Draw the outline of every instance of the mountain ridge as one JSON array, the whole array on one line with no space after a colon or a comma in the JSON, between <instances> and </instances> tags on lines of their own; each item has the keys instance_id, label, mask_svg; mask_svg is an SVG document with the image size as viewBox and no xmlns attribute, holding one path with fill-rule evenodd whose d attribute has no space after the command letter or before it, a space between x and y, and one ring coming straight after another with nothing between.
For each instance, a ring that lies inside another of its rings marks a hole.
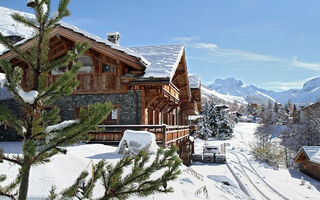
<instances>
[{"instance_id":1,"label":"mountain ridge","mask_svg":"<svg viewBox=\"0 0 320 200\"><path fill-rule=\"evenodd\" d=\"M239 97L243 97L247 103L255 103L260 104L268 102L268 101L277 102L284 104L290 100L292 103L304 105L302 104L308 104L316 102L320 99L320 77L314 78L304 83L302 88L298 89L292 89L284 91L279 92L271 90L260 88L254 85L248 85L244 84L241 80L238 80L232 77L224 79L216 79L215 82L207 86L209 88L221 94L234 96Z\"/></svg>"}]
</instances>

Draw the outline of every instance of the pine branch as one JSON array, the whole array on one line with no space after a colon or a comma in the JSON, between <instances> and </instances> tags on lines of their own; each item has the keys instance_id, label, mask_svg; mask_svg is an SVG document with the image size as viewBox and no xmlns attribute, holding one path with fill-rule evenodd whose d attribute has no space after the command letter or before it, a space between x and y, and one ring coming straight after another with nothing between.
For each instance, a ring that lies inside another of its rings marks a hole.
<instances>
[{"instance_id":1,"label":"pine branch","mask_svg":"<svg viewBox=\"0 0 320 200\"><path fill-rule=\"evenodd\" d=\"M0 35L0 43L1 43L6 46L6 47L12 51L17 54L18 58L19 58L26 63L31 66L33 66L31 62L30 61L29 57L16 46L13 44L12 44L10 40L5 37L1 32Z\"/></svg>"},{"instance_id":2,"label":"pine branch","mask_svg":"<svg viewBox=\"0 0 320 200\"><path fill-rule=\"evenodd\" d=\"M22 166L22 162L19 160L13 159L5 156L1 156L0 159L0 161L3 160L16 164Z\"/></svg>"}]
</instances>

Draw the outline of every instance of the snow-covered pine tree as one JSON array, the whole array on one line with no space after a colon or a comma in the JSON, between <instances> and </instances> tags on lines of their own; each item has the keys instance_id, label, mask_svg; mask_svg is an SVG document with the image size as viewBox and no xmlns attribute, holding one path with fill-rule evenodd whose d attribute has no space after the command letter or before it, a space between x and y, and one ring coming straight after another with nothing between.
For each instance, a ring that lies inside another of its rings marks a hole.
<instances>
[{"instance_id":1,"label":"snow-covered pine tree","mask_svg":"<svg viewBox=\"0 0 320 200\"><path fill-rule=\"evenodd\" d=\"M232 135L232 126L228 117L222 110L216 108L215 102L211 101L206 101L203 107L201 115L202 115L202 119L199 121L198 125L198 129L199 135L201 138L206 139L210 137L213 137L217 139L227 139L231 137Z\"/></svg>"},{"instance_id":2,"label":"snow-covered pine tree","mask_svg":"<svg viewBox=\"0 0 320 200\"><path fill-rule=\"evenodd\" d=\"M209 101L206 101L203 106L202 113L201 111L202 119L201 117L197 125L198 127L198 133L199 137L203 139L207 139L207 138L211 137L212 133L212 131L210 127L209 126L209 112L210 110Z\"/></svg>"},{"instance_id":3,"label":"snow-covered pine tree","mask_svg":"<svg viewBox=\"0 0 320 200\"><path fill-rule=\"evenodd\" d=\"M220 112L218 120L218 128L217 135L215 137L218 139L222 139L222 140L226 139L230 139L232 137L233 129L232 130L232 125L229 118L223 113L222 114L220 110Z\"/></svg>"},{"instance_id":4,"label":"snow-covered pine tree","mask_svg":"<svg viewBox=\"0 0 320 200\"><path fill-rule=\"evenodd\" d=\"M18 116L14 111L4 106L0 106L0 121L4 121L7 125L15 129L16 132L21 135L23 139L22 146L22 155L12 156L10 157L0 150L0 161L8 161L21 167L17 178L10 190L16 187L18 188L18 199L23 200L27 198L29 183L29 179L31 166L49 162L51 157L60 153L66 154L66 146L82 141L87 141L91 138L88 133L97 130L97 125L103 121L112 109L112 103L98 103L80 111L80 117L75 120L61 122L59 107L55 106L55 101L60 98L71 94L73 90L78 86L78 82L76 78L81 65L74 61L89 48L87 43L80 43L76 44L74 50L70 51L64 56L54 62L49 62L48 58L49 46L49 41L48 34L55 24L70 13L67 7L69 0L60 0L56 15L50 17L50 0L35 0L34 8L36 20L32 20L24 17L17 13L13 14L12 18L16 21L34 29L36 34L34 44L31 50L25 53L21 50L0 33L0 42L16 54L18 58L27 64L25 68L17 66L12 66L8 60L0 60L0 66L6 76L5 87L12 93L17 104L23 115L23 117ZM51 71L69 65L67 64L72 63L71 69L62 74L55 83L49 86L46 84L47 76ZM0 192L10 195L8 188ZM41 110L48 107L54 107L49 110ZM27 78L23 80L23 75ZM23 84L26 79L28 81Z\"/></svg>"},{"instance_id":5,"label":"snow-covered pine tree","mask_svg":"<svg viewBox=\"0 0 320 200\"><path fill-rule=\"evenodd\" d=\"M55 24L70 13L67 7L70 0L60 0L58 8L54 15L49 17L51 0L34 0L35 21L23 17L17 13L12 15L15 20L35 29L35 42L31 51L24 52L10 42L0 32L0 42L17 54L18 58L27 63L27 68L23 69L18 66L11 66L9 61L1 60L0 65L6 76L5 86L11 91L17 104L23 113L23 117L20 117L12 110L0 105L0 121L4 121L7 125L12 127L23 137L22 150L22 155L8 156L0 148L0 162L6 161L21 166L17 178L10 184L6 186L0 186L0 195L14 199L17 195L19 200L25 200L28 194L30 170L32 165L39 165L50 161L51 156L61 153L67 153L65 147L80 141L87 141L92 137L87 133L96 131L98 126L107 116L113 108L112 104L108 102L89 105L87 109L81 109L79 119L61 122L60 112L55 103L57 99L71 94L78 85L77 74L82 65L76 61L88 48L88 43L79 43L64 56L52 62L48 61L49 43L48 34ZM178 168L181 162L176 153L176 147L166 151L160 149L157 155L159 159L155 160L152 166L145 166L150 157L142 151L137 157L125 157L114 166L102 161L93 167L94 175L91 179L87 180L81 176L88 177L88 172L83 172L71 188L83 191L82 199L87 198L86 194L92 194L94 179L103 178L103 183L106 187L106 197L115 197L124 199L132 194L144 196L157 192L171 192L173 188L167 188L167 182L176 178L180 172ZM47 76L50 72L66 66L72 63L71 69L60 75L56 82L49 86L46 84ZM133 172L124 179L120 179L123 168L132 163L135 167ZM161 169L165 171L157 180L150 180L150 175ZM55 194L54 187L50 192L49 199L56 199L59 195ZM22 84L24 72L28 80L27 84ZM6 175L0 175L0 183L6 179ZM66 198L68 193L61 193L60 198ZM132 189L135 185L139 185L136 191ZM47 107L54 107L49 110L41 110ZM108 192L112 187L112 195ZM109 181L107 186L105 181Z\"/></svg>"}]
</instances>

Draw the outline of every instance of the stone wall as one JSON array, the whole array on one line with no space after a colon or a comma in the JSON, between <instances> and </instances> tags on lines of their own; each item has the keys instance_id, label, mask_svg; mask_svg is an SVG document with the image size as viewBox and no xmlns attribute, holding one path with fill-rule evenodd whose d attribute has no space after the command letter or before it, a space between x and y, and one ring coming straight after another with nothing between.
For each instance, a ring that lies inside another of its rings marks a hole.
<instances>
[{"instance_id":1,"label":"stone wall","mask_svg":"<svg viewBox=\"0 0 320 200\"><path fill-rule=\"evenodd\" d=\"M128 93L122 94L86 94L72 95L63 98L57 101L58 106L60 107L62 119L65 120L74 119L76 114L76 107L85 107L90 104L93 104L99 102L103 102L110 101L114 105L119 105L120 111L120 124L141 124L141 94L139 91L133 92L135 91L128 91Z\"/></svg>"},{"instance_id":2,"label":"stone wall","mask_svg":"<svg viewBox=\"0 0 320 200\"><path fill-rule=\"evenodd\" d=\"M110 101L114 105L119 106L120 110L120 124L127 125L137 124L141 124L141 93L138 91L129 91L125 94L93 94L71 95L58 100L57 104L60 108L62 120L67 120L74 119L76 114L76 107L87 107L89 104L93 104L99 102L103 102ZM12 128L2 125L0 128L0 141L16 141L22 139ZM8 100L0 100L0 104L12 110L20 117L23 115L16 102L12 99Z\"/></svg>"}]
</instances>

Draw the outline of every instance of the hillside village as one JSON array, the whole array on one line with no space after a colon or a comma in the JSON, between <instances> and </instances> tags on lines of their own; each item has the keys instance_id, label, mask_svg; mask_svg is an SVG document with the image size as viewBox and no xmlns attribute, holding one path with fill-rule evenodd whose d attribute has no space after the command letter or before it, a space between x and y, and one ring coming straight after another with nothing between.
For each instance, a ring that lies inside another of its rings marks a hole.
<instances>
[{"instance_id":1,"label":"hillside village","mask_svg":"<svg viewBox=\"0 0 320 200\"><path fill-rule=\"evenodd\" d=\"M320 199L320 85L319 78L308 80L301 89L277 92L262 89L252 85L248 86L233 78L216 80L212 85L204 86L199 74L191 74L185 44L172 44L126 47L121 45L120 32L110 32L105 39L63 21L63 17L68 16L68 1L62 0L57 11L49 16L47 1L29 0L27 5L37 14L23 12L0 6L0 195L1 199L209 199Z\"/></svg>"}]
</instances>

